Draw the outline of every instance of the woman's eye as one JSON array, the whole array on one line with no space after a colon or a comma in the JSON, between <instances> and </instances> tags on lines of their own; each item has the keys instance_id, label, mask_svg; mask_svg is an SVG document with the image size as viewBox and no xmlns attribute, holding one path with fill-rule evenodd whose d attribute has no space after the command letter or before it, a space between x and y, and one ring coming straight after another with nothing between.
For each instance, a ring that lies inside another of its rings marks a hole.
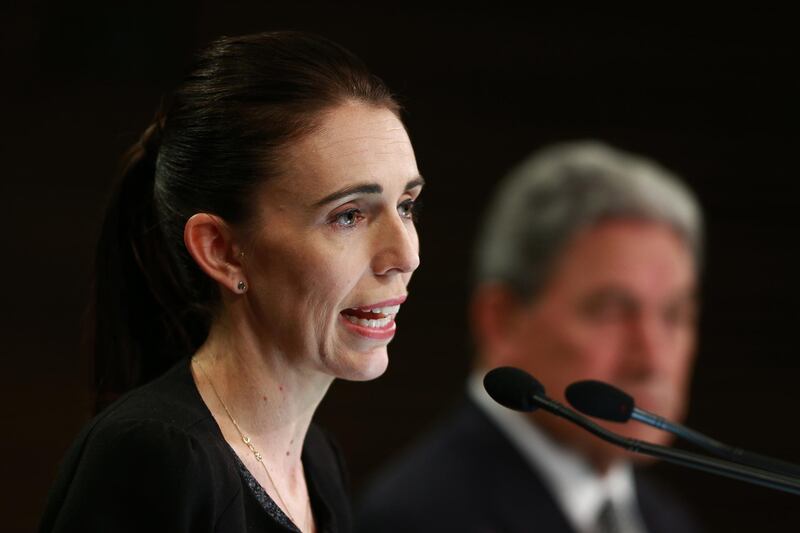
<instances>
[{"instance_id":1,"label":"woman's eye","mask_svg":"<svg viewBox=\"0 0 800 533\"><path fill-rule=\"evenodd\" d=\"M416 201L410 199L405 201L398 205L398 212L402 217L415 220L418 214L419 203Z\"/></svg>"},{"instance_id":2,"label":"woman's eye","mask_svg":"<svg viewBox=\"0 0 800 533\"><path fill-rule=\"evenodd\" d=\"M363 216L358 209L351 209L344 212L337 214L334 219L334 223L341 227L347 228L355 226L363 217Z\"/></svg>"}]
</instances>

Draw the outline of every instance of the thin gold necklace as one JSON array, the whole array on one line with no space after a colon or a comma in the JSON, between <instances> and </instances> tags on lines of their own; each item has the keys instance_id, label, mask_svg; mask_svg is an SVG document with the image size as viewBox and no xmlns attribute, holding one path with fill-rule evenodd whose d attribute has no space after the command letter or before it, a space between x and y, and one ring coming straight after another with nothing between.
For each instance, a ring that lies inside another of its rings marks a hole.
<instances>
[{"instance_id":1,"label":"thin gold necklace","mask_svg":"<svg viewBox=\"0 0 800 533\"><path fill-rule=\"evenodd\" d=\"M266 465L263 460L263 456L255 447L252 441L241 429L238 423L222 399L209 376L197 358L193 358L193 361L204 375L218 401L223 407L230 420L236 429L243 443L249 448L257 462L261 465L266 475L273 487L282 505L291 521L299 530L299 524L295 519L291 513L288 506L283 498ZM306 519L310 510L310 500L306 508Z\"/></svg>"}]
</instances>

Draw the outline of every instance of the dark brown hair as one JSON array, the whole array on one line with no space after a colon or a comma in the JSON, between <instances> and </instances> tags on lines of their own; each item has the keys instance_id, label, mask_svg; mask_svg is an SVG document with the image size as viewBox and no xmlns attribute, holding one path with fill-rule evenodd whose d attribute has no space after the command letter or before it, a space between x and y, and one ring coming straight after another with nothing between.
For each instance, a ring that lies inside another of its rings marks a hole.
<instances>
[{"instance_id":1,"label":"dark brown hair","mask_svg":"<svg viewBox=\"0 0 800 533\"><path fill-rule=\"evenodd\" d=\"M113 190L96 251L95 280L89 331L94 360L98 410L123 392L156 377L181 358L192 354L205 339L219 298L218 286L197 267L184 246L183 233L187 219L197 212L213 213L233 225L246 224L253 210L248 200L258 185L280 172L285 146L313 131L325 110L348 101L358 101L399 111L399 106L383 82L371 74L359 59L342 47L322 37L298 32L272 32L216 40L198 56L196 64L123 160L123 170Z\"/></svg>"}]
</instances>

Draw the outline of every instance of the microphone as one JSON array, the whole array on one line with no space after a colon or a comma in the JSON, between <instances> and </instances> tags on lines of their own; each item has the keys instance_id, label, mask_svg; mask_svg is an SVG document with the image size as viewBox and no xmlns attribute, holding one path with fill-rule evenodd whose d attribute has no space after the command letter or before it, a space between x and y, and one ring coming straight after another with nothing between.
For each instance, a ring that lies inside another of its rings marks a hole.
<instances>
[{"instance_id":1,"label":"microphone","mask_svg":"<svg viewBox=\"0 0 800 533\"><path fill-rule=\"evenodd\" d=\"M631 419L670 433L686 440L718 456L740 463L775 472L800 478L800 466L744 450L740 448L727 445L680 424L669 421L655 414L635 406L633 397L613 386L596 380L586 380L573 383L566 388L565 395L569 403L576 409L586 415L605 420L624 423Z\"/></svg>"},{"instance_id":2,"label":"microphone","mask_svg":"<svg viewBox=\"0 0 800 533\"><path fill-rule=\"evenodd\" d=\"M538 409L538 404L533 400L534 396L545 396L545 390L542 384L532 376L523 370L512 367L499 367L488 372L483 379L484 387L492 399L501 405L513 410L530 412Z\"/></svg>"},{"instance_id":3,"label":"microphone","mask_svg":"<svg viewBox=\"0 0 800 533\"><path fill-rule=\"evenodd\" d=\"M795 494L800 495L800 479L756 468L677 449L661 446L621 436L602 427L579 414L573 410L547 397L543 386L532 376L520 369L512 367L499 367L488 372L484 378L484 386L489 396L505 407L516 410L529 412L540 408L575 424L606 441L634 453L639 453L655 457L672 463Z\"/></svg>"}]
</instances>

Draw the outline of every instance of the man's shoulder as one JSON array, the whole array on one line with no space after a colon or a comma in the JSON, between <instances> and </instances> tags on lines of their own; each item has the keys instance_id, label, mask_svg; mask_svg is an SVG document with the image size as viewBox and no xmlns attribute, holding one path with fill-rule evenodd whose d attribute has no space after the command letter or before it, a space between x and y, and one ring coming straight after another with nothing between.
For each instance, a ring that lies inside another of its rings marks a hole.
<instances>
[{"instance_id":1,"label":"man's shoulder","mask_svg":"<svg viewBox=\"0 0 800 533\"><path fill-rule=\"evenodd\" d=\"M517 485L517 476L527 478L535 476L519 454L478 407L468 400L453 411L438 425L376 475L363 493L358 506L358 523L361 531L402 531L405 526L413 526L411 530L422 531L450 530L461 521L472 531L478 531L482 523L489 524L494 502L498 499L498 485L504 490Z\"/></svg>"},{"instance_id":2,"label":"man's shoulder","mask_svg":"<svg viewBox=\"0 0 800 533\"><path fill-rule=\"evenodd\" d=\"M645 468L636 468L634 475L636 487L638 506L649 531L660 532L680 531L691 533L702 531L702 527L691 511L670 488L663 484Z\"/></svg>"},{"instance_id":3,"label":"man's shoulder","mask_svg":"<svg viewBox=\"0 0 800 533\"><path fill-rule=\"evenodd\" d=\"M376 476L374 486L398 486L423 484L427 486L443 482L452 483L453 478L465 475L471 471L471 467L482 469L497 447L503 443L503 438L480 410L470 402L466 402L447 414L445 418L415 442ZM477 459L481 459L480 464L475 463Z\"/></svg>"}]
</instances>

